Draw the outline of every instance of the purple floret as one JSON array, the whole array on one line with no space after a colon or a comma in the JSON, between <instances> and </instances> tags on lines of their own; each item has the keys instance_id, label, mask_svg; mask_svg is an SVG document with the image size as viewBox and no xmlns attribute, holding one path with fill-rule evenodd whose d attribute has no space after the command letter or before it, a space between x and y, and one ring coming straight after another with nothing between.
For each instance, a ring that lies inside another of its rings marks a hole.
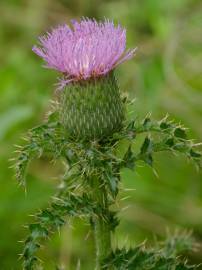
<instances>
[{"instance_id":1,"label":"purple floret","mask_svg":"<svg viewBox=\"0 0 202 270\"><path fill-rule=\"evenodd\" d=\"M60 26L43 36L39 38L40 47L34 46L33 51L45 60L47 68L55 69L63 73L66 79L61 81L61 88L72 81L83 80L104 75L121 63L133 57L136 49L126 50L126 30L119 25L115 26L113 22L105 19L102 23L95 20L85 18L78 22L72 19L72 28L65 24Z\"/></svg>"}]
</instances>

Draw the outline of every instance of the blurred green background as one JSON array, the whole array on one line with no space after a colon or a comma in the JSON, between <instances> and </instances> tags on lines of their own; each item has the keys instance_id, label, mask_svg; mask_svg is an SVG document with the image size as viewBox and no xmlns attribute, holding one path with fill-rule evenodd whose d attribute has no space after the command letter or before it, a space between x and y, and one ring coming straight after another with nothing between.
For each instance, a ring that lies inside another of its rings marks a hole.
<instances>
[{"instance_id":1,"label":"blurred green background","mask_svg":"<svg viewBox=\"0 0 202 270\"><path fill-rule=\"evenodd\" d=\"M32 45L36 43L37 37L52 26L65 22L69 23L70 19L86 16L102 19L104 16L119 22L127 28L127 47L139 46L138 54L135 58L119 67L117 71L120 85L122 90L129 93L131 98L137 98L134 107L134 116L145 116L147 112L152 112L153 117L160 119L168 112L171 117L181 122L190 128L189 134L199 142L202 138L202 78L201 73L202 49L202 2L195 0L126 0L122 1L94 0L0 0L0 229L0 270L8 270L21 269L21 262L18 255L22 249L22 244L17 242L25 237L26 231L22 225L32 221L29 215L46 206L58 182L57 178L62 172L61 166L57 164L51 164L45 157L31 164L28 175L27 194L17 185L13 170L8 168L12 163L9 159L16 156L14 144L23 144L21 137L26 134L27 130L43 121L44 116L50 105L49 101L54 95L54 87L58 74L53 71L43 69L41 60L31 52ZM136 172L123 171L123 187L136 190L121 193L121 198L128 194L131 197L119 203L123 209L120 214L121 223L113 241L121 246L137 244L148 238L148 244L155 241L155 234L160 241L166 235L166 231L185 228L192 229L197 243L202 244L202 172L197 172L193 165L188 162L184 158L164 153L156 155L156 170L159 177L155 176L151 169L139 166ZM62 230L61 235L56 234L51 241L45 244L41 255L44 261L44 269L55 269L56 261L61 265L66 265L66 269L75 269L79 258L82 269L88 270L93 269L94 254L92 236L87 237L90 228L78 220L72 221ZM189 255L191 262L202 262L202 250L200 246L196 252Z\"/></svg>"}]
</instances>

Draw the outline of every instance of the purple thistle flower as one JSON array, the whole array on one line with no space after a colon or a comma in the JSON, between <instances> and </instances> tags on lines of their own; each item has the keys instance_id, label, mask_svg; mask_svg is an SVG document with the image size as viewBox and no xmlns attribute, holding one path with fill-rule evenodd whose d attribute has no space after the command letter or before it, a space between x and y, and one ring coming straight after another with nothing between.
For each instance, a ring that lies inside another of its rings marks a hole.
<instances>
[{"instance_id":1,"label":"purple thistle flower","mask_svg":"<svg viewBox=\"0 0 202 270\"><path fill-rule=\"evenodd\" d=\"M93 19L83 18L80 23L72 19L72 28L65 24L51 31L46 33L46 35L39 37L40 47L34 46L33 51L45 60L47 68L55 69L63 73L65 77L60 83L60 88L62 88L71 81L85 80L94 77L98 77L106 74L111 70L115 68L116 66L129 59L134 55L136 48L131 50L126 50L126 30L119 25L115 27L113 22L106 19L102 22L98 22Z\"/></svg>"}]
</instances>

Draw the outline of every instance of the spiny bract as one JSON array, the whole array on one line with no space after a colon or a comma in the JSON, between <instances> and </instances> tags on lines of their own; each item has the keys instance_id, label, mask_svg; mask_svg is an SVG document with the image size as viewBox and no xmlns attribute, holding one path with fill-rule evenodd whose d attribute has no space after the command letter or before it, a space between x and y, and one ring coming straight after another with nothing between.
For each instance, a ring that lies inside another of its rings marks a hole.
<instances>
[{"instance_id":1,"label":"spiny bract","mask_svg":"<svg viewBox=\"0 0 202 270\"><path fill-rule=\"evenodd\" d=\"M124 107L120 95L117 83L113 72L112 72L103 77L84 81L83 80L82 84L78 82L67 85L61 93L60 102L60 121L67 131L68 134L79 139L90 140L102 139L112 135L115 132L120 130L123 126L124 114Z\"/></svg>"}]
</instances>

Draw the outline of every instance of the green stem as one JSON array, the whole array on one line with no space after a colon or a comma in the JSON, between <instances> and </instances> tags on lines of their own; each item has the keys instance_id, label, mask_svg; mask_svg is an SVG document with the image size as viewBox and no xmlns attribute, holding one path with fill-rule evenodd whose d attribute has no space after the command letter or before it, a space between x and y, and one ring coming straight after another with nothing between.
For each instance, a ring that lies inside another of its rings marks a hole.
<instances>
[{"instance_id":1,"label":"green stem","mask_svg":"<svg viewBox=\"0 0 202 270\"><path fill-rule=\"evenodd\" d=\"M95 239L96 257L96 270L100 270L101 268L101 263L105 257L106 258L109 254L111 249L111 237L110 232L108 226L108 224L101 219L100 218L94 221L94 235Z\"/></svg>"},{"instance_id":2,"label":"green stem","mask_svg":"<svg viewBox=\"0 0 202 270\"><path fill-rule=\"evenodd\" d=\"M101 216L95 216L93 220L93 230L95 242L96 258L96 270L100 270L101 268L101 264L104 258L105 258L110 254L111 250L111 239L110 224ZM104 186L101 186L99 180L94 178L93 181L92 185L93 189L93 197L102 207L105 212L109 212L109 207L107 195L106 191Z\"/></svg>"}]
</instances>

